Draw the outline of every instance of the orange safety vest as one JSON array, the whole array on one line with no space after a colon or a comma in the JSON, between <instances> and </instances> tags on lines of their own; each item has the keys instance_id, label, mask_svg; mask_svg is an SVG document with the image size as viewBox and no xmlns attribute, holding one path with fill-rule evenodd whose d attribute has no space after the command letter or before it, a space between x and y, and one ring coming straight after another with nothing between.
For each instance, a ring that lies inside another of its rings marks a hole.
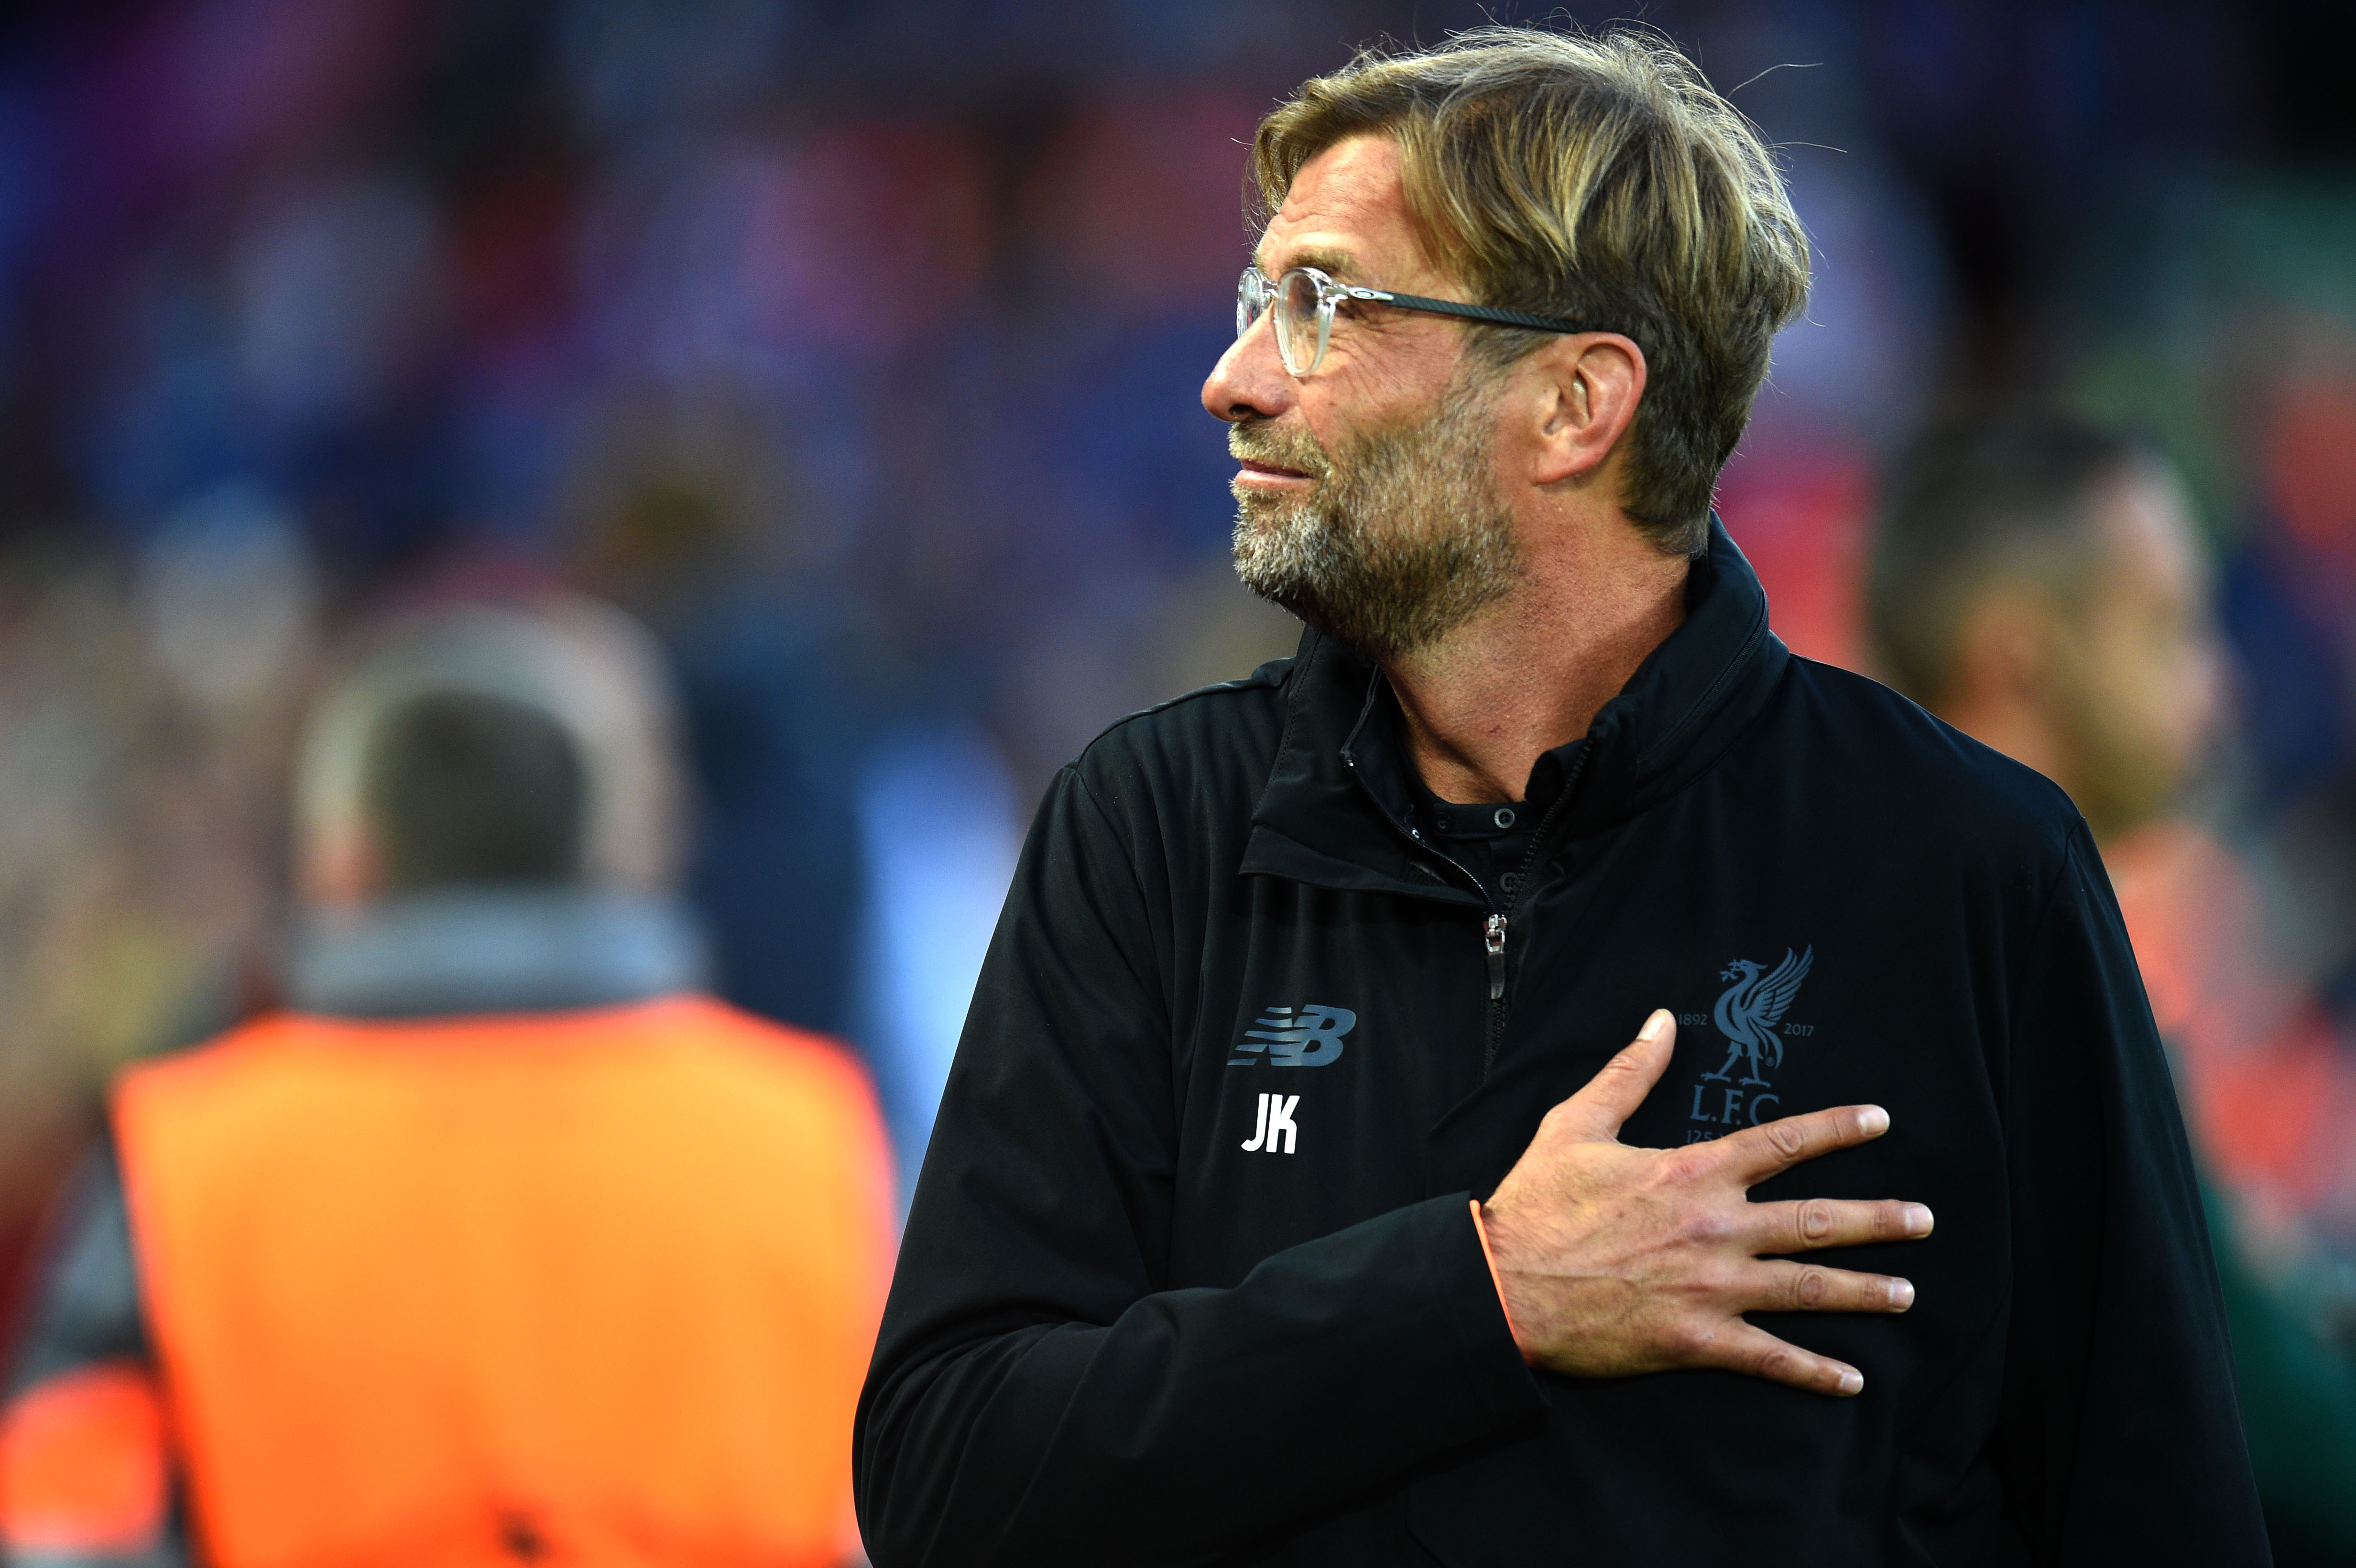
<instances>
[{"instance_id":1,"label":"orange safety vest","mask_svg":"<svg viewBox=\"0 0 2356 1568\"><path fill-rule=\"evenodd\" d=\"M851 1429L892 1260L889 1157L867 1079L829 1041L768 1025L706 998L679 997L584 1011L377 1023L274 1015L200 1051L133 1068L119 1082L112 1106L146 1307L200 1551L218 1568L383 1564L816 1564L841 1562L857 1542L850 1513Z\"/></svg>"}]
</instances>

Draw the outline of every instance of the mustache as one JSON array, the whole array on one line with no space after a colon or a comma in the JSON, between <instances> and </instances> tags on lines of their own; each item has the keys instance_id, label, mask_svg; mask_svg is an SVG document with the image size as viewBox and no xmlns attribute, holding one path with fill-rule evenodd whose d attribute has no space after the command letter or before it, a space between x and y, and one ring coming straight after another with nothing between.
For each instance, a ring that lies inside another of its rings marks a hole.
<instances>
[{"instance_id":1,"label":"mustache","mask_svg":"<svg viewBox=\"0 0 2356 1568\"><path fill-rule=\"evenodd\" d=\"M1283 432L1265 424L1239 423L1229 426L1228 445L1232 458L1293 471L1321 479L1330 472L1330 459L1312 435L1305 431Z\"/></svg>"}]
</instances>

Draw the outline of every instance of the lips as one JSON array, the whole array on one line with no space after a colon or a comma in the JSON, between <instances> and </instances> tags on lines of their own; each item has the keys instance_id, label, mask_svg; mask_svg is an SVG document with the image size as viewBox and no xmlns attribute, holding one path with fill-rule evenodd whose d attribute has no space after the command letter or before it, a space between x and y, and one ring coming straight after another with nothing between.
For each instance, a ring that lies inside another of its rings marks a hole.
<instances>
[{"instance_id":1,"label":"lips","mask_svg":"<svg viewBox=\"0 0 2356 1568\"><path fill-rule=\"evenodd\" d=\"M1263 440L1229 440L1229 454L1239 465L1238 480L1273 483L1312 482L1322 477L1325 468L1322 454L1311 443L1274 443Z\"/></svg>"},{"instance_id":2,"label":"lips","mask_svg":"<svg viewBox=\"0 0 2356 1568\"><path fill-rule=\"evenodd\" d=\"M1238 458L1239 464L1244 473L1284 479L1305 479L1312 476L1304 472L1248 458Z\"/></svg>"}]
</instances>

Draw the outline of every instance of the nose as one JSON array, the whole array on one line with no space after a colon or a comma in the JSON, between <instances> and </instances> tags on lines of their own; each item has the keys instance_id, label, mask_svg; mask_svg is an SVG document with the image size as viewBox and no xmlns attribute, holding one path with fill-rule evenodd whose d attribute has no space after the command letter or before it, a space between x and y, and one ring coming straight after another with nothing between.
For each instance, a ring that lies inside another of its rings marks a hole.
<instances>
[{"instance_id":1,"label":"nose","mask_svg":"<svg viewBox=\"0 0 2356 1568\"><path fill-rule=\"evenodd\" d=\"M1277 417L1291 405L1297 389L1276 347L1272 313L1265 313L1221 355L1203 386L1202 404L1212 416L1230 423Z\"/></svg>"}]
</instances>

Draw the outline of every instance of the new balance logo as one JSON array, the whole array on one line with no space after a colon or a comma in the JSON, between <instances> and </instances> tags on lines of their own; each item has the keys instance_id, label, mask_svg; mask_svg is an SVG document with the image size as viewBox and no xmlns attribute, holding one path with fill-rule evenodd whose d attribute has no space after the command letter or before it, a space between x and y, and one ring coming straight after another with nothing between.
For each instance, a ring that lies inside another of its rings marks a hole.
<instances>
[{"instance_id":1,"label":"new balance logo","mask_svg":"<svg viewBox=\"0 0 2356 1568\"><path fill-rule=\"evenodd\" d=\"M1294 1151L1297 1129L1291 1116L1301 1096L1263 1093L1258 1096L1258 1121L1253 1137L1240 1146L1246 1152L1257 1152L1265 1147L1268 1152L1290 1154ZM1282 1141L1281 1150L1277 1147L1280 1135Z\"/></svg>"},{"instance_id":2,"label":"new balance logo","mask_svg":"<svg viewBox=\"0 0 2356 1568\"><path fill-rule=\"evenodd\" d=\"M1232 1050L1227 1066L1252 1065L1265 1058L1270 1065L1283 1067L1318 1067L1331 1064L1344 1053L1344 1039L1355 1026L1358 1016L1350 1009L1332 1006L1305 1005L1298 1008L1272 1005Z\"/></svg>"}]
</instances>

